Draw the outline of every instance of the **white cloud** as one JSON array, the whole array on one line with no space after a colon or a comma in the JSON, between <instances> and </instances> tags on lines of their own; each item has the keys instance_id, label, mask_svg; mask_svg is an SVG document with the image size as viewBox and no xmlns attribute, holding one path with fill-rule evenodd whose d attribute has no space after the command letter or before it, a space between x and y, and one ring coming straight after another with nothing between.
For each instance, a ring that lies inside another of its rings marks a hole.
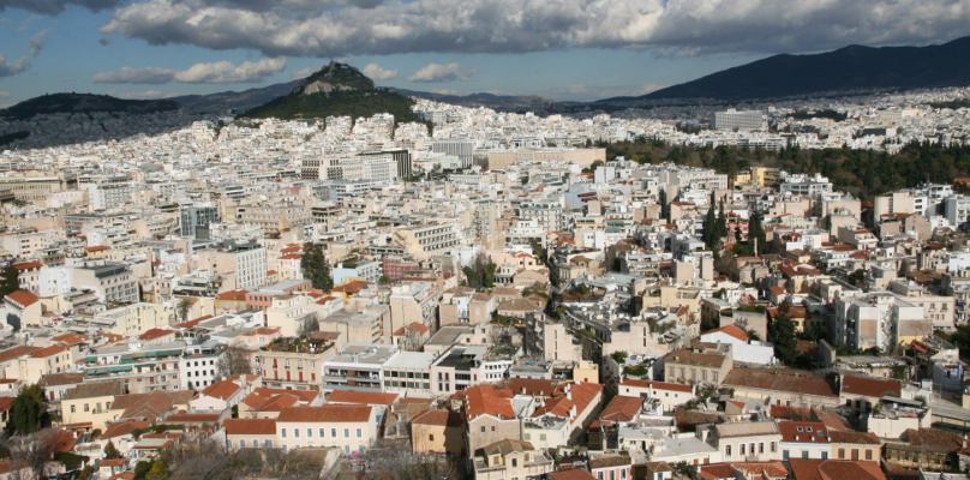
<instances>
[{"instance_id":1,"label":"white cloud","mask_svg":"<svg viewBox=\"0 0 970 480\"><path fill-rule=\"evenodd\" d=\"M247 61L237 65L227 61L195 64L184 70L179 71L174 69L155 67L123 67L117 70L97 73L92 81L99 83L152 84L160 84L176 82L181 83L254 83L265 79L271 75L283 71L286 67L287 61L285 57L263 59L253 62Z\"/></svg>"},{"instance_id":2,"label":"white cloud","mask_svg":"<svg viewBox=\"0 0 970 480\"><path fill-rule=\"evenodd\" d=\"M394 78L398 75L398 71L395 69L387 69L375 63L370 63L365 66L362 71L367 76L373 80L386 80Z\"/></svg>"},{"instance_id":3,"label":"white cloud","mask_svg":"<svg viewBox=\"0 0 970 480\"><path fill-rule=\"evenodd\" d=\"M287 61L285 57L267 58L254 62L247 61L237 65L227 61L196 64L185 70L175 74L175 81L185 83L244 83L262 80L271 75L282 71L286 68Z\"/></svg>"},{"instance_id":4,"label":"white cloud","mask_svg":"<svg viewBox=\"0 0 970 480\"><path fill-rule=\"evenodd\" d=\"M270 56L291 55L331 58L343 55L413 52L525 52L581 47L600 48L635 47L698 53L722 51L768 52L820 50L852 43L889 44L925 43L966 35L970 17L970 3L966 0L657 0L415 0L409 1L353 0L134 0L119 7L101 29L102 33L143 39L152 44L190 44L217 49L250 48Z\"/></svg>"},{"instance_id":5,"label":"white cloud","mask_svg":"<svg viewBox=\"0 0 970 480\"><path fill-rule=\"evenodd\" d=\"M439 83L450 82L460 80L466 80L471 77L470 73L463 69L461 65L457 63L452 63L442 64L433 62L426 65L414 73L408 80L412 82L427 83Z\"/></svg>"},{"instance_id":6,"label":"white cloud","mask_svg":"<svg viewBox=\"0 0 970 480\"><path fill-rule=\"evenodd\" d=\"M27 54L12 62L8 62L4 54L0 52L0 77L10 76L22 73L28 69L32 60L40 53L48 37L48 31L42 31L31 37L29 44Z\"/></svg>"}]
</instances>

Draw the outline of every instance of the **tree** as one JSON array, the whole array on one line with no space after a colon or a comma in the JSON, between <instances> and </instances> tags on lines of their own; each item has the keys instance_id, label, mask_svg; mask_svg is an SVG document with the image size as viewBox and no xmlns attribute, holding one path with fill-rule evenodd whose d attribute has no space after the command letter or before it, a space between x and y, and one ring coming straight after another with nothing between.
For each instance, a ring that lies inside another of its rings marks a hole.
<instances>
[{"instance_id":1,"label":"tree","mask_svg":"<svg viewBox=\"0 0 970 480\"><path fill-rule=\"evenodd\" d=\"M105 445L103 452L104 454L104 458L109 459L113 459L122 458L121 454L115 446L112 441L108 440L110 441Z\"/></svg>"},{"instance_id":2,"label":"tree","mask_svg":"<svg viewBox=\"0 0 970 480\"><path fill-rule=\"evenodd\" d=\"M53 429L42 429L27 435L18 435L10 438L7 442L7 448L11 462L19 468L27 468L31 470L35 479L44 478L45 465L52 460L55 453L58 435Z\"/></svg>"},{"instance_id":3,"label":"tree","mask_svg":"<svg viewBox=\"0 0 970 480\"><path fill-rule=\"evenodd\" d=\"M702 239L704 242L707 249L712 250L715 248L717 241L717 221L715 213L715 207L713 203L711 203L703 221L703 226Z\"/></svg>"},{"instance_id":4,"label":"tree","mask_svg":"<svg viewBox=\"0 0 970 480\"><path fill-rule=\"evenodd\" d=\"M309 280L314 288L328 291L333 289L333 281L329 263L324 253L322 245L313 243L305 243L304 248L303 255L301 259L301 269L305 279Z\"/></svg>"},{"instance_id":5,"label":"tree","mask_svg":"<svg viewBox=\"0 0 970 480\"><path fill-rule=\"evenodd\" d=\"M762 224L763 218L761 212L756 211L751 214L749 221L748 236L748 242L752 244L752 250L755 255L759 255L765 251L766 243L766 234Z\"/></svg>"},{"instance_id":6,"label":"tree","mask_svg":"<svg viewBox=\"0 0 970 480\"><path fill-rule=\"evenodd\" d=\"M798 355L797 350L797 340L794 323L786 315L781 315L771 322L769 330L769 339L773 343L776 357L787 365L793 364L796 360Z\"/></svg>"},{"instance_id":7,"label":"tree","mask_svg":"<svg viewBox=\"0 0 970 480\"><path fill-rule=\"evenodd\" d=\"M1 298L19 289L19 271L13 267L13 263L11 261L0 273L0 298Z\"/></svg>"},{"instance_id":8,"label":"tree","mask_svg":"<svg viewBox=\"0 0 970 480\"><path fill-rule=\"evenodd\" d=\"M47 421L47 412L45 402L45 397L42 389L39 385L35 384L22 389L16 398L11 408L10 420L7 425L8 430L18 435L28 435L36 432L42 429Z\"/></svg>"},{"instance_id":9,"label":"tree","mask_svg":"<svg viewBox=\"0 0 970 480\"><path fill-rule=\"evenodd\" d=\"M494 286L495 276L497 269L497 265L484 255L479 253L472 265L464 267L462 270L465 275L468 286L474 288L491 288Z\"/></svg>"},{"instance_id":10,"label":"tree","mask_svg":"<svg viewBox=\"0 0 970 480\"><path fill-rule=\"evenodd\" d=\"M234 375L251 374L252 370L250 360L250 353L248 350L235 346L227 348L226 353L229 375Z\"/></svg>"},{"instance_id":11,"label":"tree","mask_svg":"<svg viewBox=\"0 0 970 480\"><path fill-rule=\"evenodd\" d=\"M168 475L168 470L167 463L162 459L160 458L153 461L151 467L145 475L145 480L161 480L165 479Z\"/></svg>"}]
</instances>

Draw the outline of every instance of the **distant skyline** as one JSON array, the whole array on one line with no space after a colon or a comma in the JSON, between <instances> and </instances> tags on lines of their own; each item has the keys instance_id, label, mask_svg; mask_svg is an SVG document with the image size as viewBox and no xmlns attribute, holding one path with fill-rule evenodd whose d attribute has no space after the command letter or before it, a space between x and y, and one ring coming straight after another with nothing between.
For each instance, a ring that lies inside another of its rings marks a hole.
<instances>
[{"instance_id":1,"label":"distant skyline","mask_svg":"<svg viewBox=\"0 0 970 480\"><path fill-rule=\"evenodd\" d=\"M467 0L148 0L0 0L0 107L42 94L69 91L103 93L128 98L151 98L252 88L303 77L334 58L349 62L373 78L378 85L453 94L484 92L511 95L536 95L558 100L586 100L624 95L638 95L778 53L813 53L856 43L875 46L940 44L970 33L970 0L855 0L849 3L830 0Z\"/></svg>"}]
</instances>

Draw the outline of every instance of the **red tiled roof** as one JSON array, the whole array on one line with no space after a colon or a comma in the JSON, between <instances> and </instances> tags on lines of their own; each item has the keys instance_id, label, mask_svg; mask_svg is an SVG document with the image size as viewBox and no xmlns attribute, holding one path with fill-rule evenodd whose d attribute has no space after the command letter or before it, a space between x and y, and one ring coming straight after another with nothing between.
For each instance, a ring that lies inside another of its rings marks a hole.
<instances>
[{"instance_id":1,"label":"red tiled roof","mask_svg":"<svg viewBox=\"0 0 970 480\"><path fill-rule=\"evenodd\" d=\"M399 395L395 393L367 392L362 391L340 390L334 390L327 398L327 403L338 404L380 405L388 406L394 403L397 399Z\"/></svg>"},{"instance_id":2,"label":"red tiled roof","mask_svg":"<svg viewBox=\"0 0 970 480\"><path fill-rule=\"evenodd\" d=\"M37 347L22 345L18 345L2 351L0 351L0 363L16 359L31 354L40 349Z\"/></svg>"},{"instance_id":3,"label":"red tiled roof","mask_svg":"<svg viewBox=\"0 0 970 480\"><path fill-rule=\"evenodd\" d=\"M29 261L27 262L14 263L12 266L16 269L21 271L24 270L29 270L42 268L44 266L41 262L37 261Z\"/></svg>"},{"instance_id":4,"label":"red tiled roof","mask_svg":"<svg viewBox=\"0 0 970 480\"><path fill-rule=\"evenodd\" d=\"M281 412L276 422L366 422L370 419L372 407L360 405L350 405L327 404L317 407L295 407L284 409Z\"/></svg>"},{"instance_id":5,"label":"red tiled roof","mask_svg":"<svg viewBox=\"0 0 970 480\"><path fill-rule=\"evenodd\" d=\"M30 355L35 358L44 358L58 354L67 351L66 347L62 345L53 345L48 347L42 348L38 350L33 351Z\"/></svg>"},{"instance_id":6,"label":"red tiled roof","mask_svg":"<svg viewBox=\"0 0 970 480\"><path fill-rule=\"evenodd\" d=\"M239 289L237 290L233 290L220 293L216 294L216 300L225 301L235 301L239 302L246 301L247 291L243 289Z\"/></svg>"},{"instance_id":7,"label":"red tiled roof","mask_svg":"<svg viewBox=\"0 0 970 480\"><path fill-rule=\"evenodd\" d=\"M149 341L161 338L169 335L173 335L176 333L172 330L162 329L157 328L153 328L146 331L139 336L139 339L145 341Z\"/></svg>"},{"instance_id":8,"label":"red tiled roof","mask_svg":"<svg viewBox=\"0 0 970 480\"><path fill-rule=\"evenodd\" d=\"M152 425L146 421L124 421L121 422L109 424L103 434L102 433L103 438L113 438L129 434L137 430L146 429Z\"/></svg>"},{"instance_id":9,"label":"red tiled roof","mask_svg":"<svg viewBox=\"0 0 970 480\"><path fill-rule=\"evenodd\" d=\"M524 394L532 396L551 397L554 393L556 389L556 383L550 380L540 379L512 378L508 382L508 386L515 394Z\"/></svg>"},{"instance_id":10,"label":"red tiled roof","mask_svg":"<svg viewBox=\"0 0 970 480\"><path fill-rule=\"evenodd\" d=\"M39 301L39 297L29 291L23 290L16 290L16 291L9 293L6 298L23 308L28 307Z\"/></svg>"},{"instance_id":11,"label":"red tiled roof","mask_svg":"<svg viewBox=\"0 0 970 480\"><path fill-rule=\"evenodd\" d=\"M596 478L591 473L586 470L578 468L571 469L554 472L548 474L550 480L595 480Z\"/></svg>"},{"instance_id":12,"label":"red tiled roof","mask_svg":"<svg viewBox=\"0 0 970 480\"><path fill-rule=\"evenodd\" d=\"M802 443L829 443L828 433L825 425L821 422L787 421L782 421L777 424L782 437L783 441L787 442Z\"/></svg>"},{"instance_id":13,"label":"red tiled roof","mask_svg":"<svg viewBox=\"0 0 970 480\"><path fill-rule=\"evenodd\" d=\"M224 424L227 435L275 435L276 431L276 421L272 419L225 419Z\"/></svg>"},{"instance_id":14,"label":"red tiled roof","mask_svg":"<svg viewBox=\"0 0 970 480\"><path fill-rule=\"evenodd\" d=\"M841 479L864 480L887 480L885 475L877 462L833 460L791 458L789 462L793 480L832 480Z\"/></svg>"},{"instance_id":15,"label":"red tiled roof","mask_svg":"<svg viewBox=\"0 0 970 480\"><path fill-rule=\"evenodd\" d=\"M630 422L637 416L643 404L643 399L639 397L635 397L616 395L610 402L601 413L599 417L600 421L621 422Z\"/></svg>"},{"instance_id":16,"label":"red tiled roof","mask_svg":"<svg viewBox=\"0 0 970 480\"><path fill-rule=\"evenodd\" d=\"M52 337L52 340L59 342L66 345L71 346L87 342L89 340L87 336L82 334L72 333L66 333Z\"/></svg>"},{"instance_id":17,"label":"red tiled roof","mask_svg":"<svg viewBox=\"0 0 970 480\"><path fill-rule=\"evenodd\" d=\"M466 408L468 419L470 420L486 414L505 419L511 419L515 417L511 401L514 393L507 389L499 389L491 385L484 384L471 387L463 391L466 401Z\"/></svg>"},{"instance_id":18,"label":"red tiled roof","mask_svg":"<svg viewBox=\"0 0 970 480\"><path fill-rule=\"evenodd\" d=\"M877 398L887 395L899 397L901 394L901 385L897 380L891 379L885 379L853 374L846 374L843 378L841 388L842 393L847 394L858 395Z\"/></svg>"},{"instance_id":19,"label":"red tiled roof","mask_svg":"<svg viewBox=\"0 0 970 480\"><path fill-rule=\"evenodd\" d=\"M242 387L235 383L229 380L221 380L223 381L216 382L202 390L202 394L223 400L227 400L240 391Z\"/></svg>"},{"instance_id":20,"label":"red tiled roof","mask_svg":"<svg viewBox=\"0 0 970 480\"><path fill-rule=\"evenodd\" d=\"M729 372L724 381L724 385L731 387L754 388L764 390L773 390L810 395L833 397L837 397L836 392L823 377L807 371L791 369L765 368L734 368Z\"/></svg>"},{"instance_id":21,"label":"red tiled roof","mask_svg":"<svg viewBox=\"0 0 970 480\"><path fill-rule=\"evenodd\" d=\"M748 342L750 338L749 334L744 330L738 326L731 324L706 333L722 332L728 335L744 342Z\"/></svg>"},{"instance_id":22,"label":"red tiled roof","mask_svg":"<svg viewBox=\"0 0 970 480\"><path fill-rule=\"evenodd\" d=\"M463 419L457 413L447 409L429 409L415 415L412 419L412 424L443 426L450 426L455 427L459 426L463 423Z\"/></svg>"}]
</instances>

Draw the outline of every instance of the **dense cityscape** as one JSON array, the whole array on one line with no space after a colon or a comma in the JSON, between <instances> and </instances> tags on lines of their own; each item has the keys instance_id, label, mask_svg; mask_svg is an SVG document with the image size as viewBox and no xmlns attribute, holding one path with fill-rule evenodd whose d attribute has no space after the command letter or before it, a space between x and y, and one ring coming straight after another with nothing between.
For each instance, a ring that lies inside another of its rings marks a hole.
<instances>
[{"instance_id":1,"label":"dense cityscape","mask_svg":"<svg viewBox=\"0 0 970 480\"><path fill-rule=\"evenodd\" d=\"M584 480L956 480L970 477L970 76L923 62L910 78L892 64L864 79L867 65L910 52L906 47L847 47L819 54L779 55L643 95L591 101L417 91L376 85L399 74L372 62L359 70L336 53L406 55L441 51L422 37L414 45L350 47L329 38L312 37L325 51L293 54L286 39L310 35L304 24L273 32L303 8L320 15L429 8L425 0L410 5L294 2L183 2L0 2L0 34L83 12L103 16L101 46L142 37L154 48L175 48L139 28L165 15L138 16L142 7L202 9L204 15L181 20L197 29L207 19L239 7L259 19L238 18L240 32L266 27L266 45L233 44L225 30L183 43L210 50L253 49L265 59L199 63L185 69L125 66L93 75L91 85L250 85L283 73L289 57L313 57L317 67L278 84L243 91L167 92L127 99L97 94L44 94L0 109L0 480L379 479ZM479 73L456 63L431 63L414 71L409 83L468 83ZM31 37L25 57L0 57L0 79L22 78L47 41L46 31ZM453 44L484 43L473 55L517 54L502 19L492 38L458 35ZM792 81L802 61L812 70L831 58L846 77ZM917 48L932 63L970 47L966 38ZM408 39L408 29L386 18L368 34ZM788 76L789 86L762 75L764 62ZM524 51L574 49L545 37L550 46L516 46ZM706 56L704 48L659 43L657 47ZM342 16L334 38L354 23Z\"/></svg>"}]
</instances>

